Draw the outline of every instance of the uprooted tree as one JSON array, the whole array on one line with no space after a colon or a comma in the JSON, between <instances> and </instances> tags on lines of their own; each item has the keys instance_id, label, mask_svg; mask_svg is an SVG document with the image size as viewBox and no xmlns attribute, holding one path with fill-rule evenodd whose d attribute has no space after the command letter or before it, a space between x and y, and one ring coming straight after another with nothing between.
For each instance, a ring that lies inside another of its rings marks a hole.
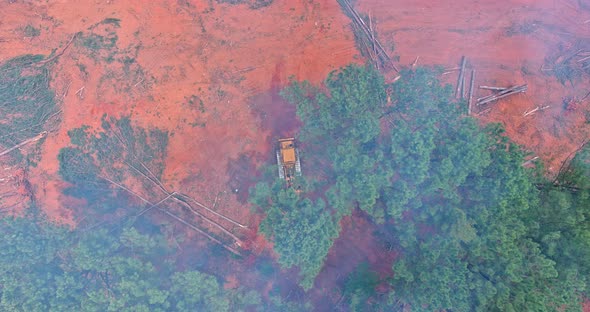
<instances>
[{"instance_id":1,"label":"uprooted tree","mask_svg":"<svg viewBox=\"0 0 590 312\"><path fill-rule=\"evenodd\" d=\"M117 119L103 116L101 129L94 131L86 126L68 131L73 146L63 148L59 153L60 173L65 181L74 184L64 192L72 196L86 199L92 211L103 219L106 214L119 215L123 213L123 217L116 217L117 221L133 220L152 210L160 212L217 243L235 254L240 253L230 244L206 230L212 228L231 238L237 246L241 246L241 240L223 225L211 218L216 217L234 226L243 227L247 226L218 213L187 195L174 191L170 191L161 181L169 134L158 129L147 130L140 127L133 127L128 117ZM102 219L95 224L101 224Z\"/></svg>"}]
</instances>

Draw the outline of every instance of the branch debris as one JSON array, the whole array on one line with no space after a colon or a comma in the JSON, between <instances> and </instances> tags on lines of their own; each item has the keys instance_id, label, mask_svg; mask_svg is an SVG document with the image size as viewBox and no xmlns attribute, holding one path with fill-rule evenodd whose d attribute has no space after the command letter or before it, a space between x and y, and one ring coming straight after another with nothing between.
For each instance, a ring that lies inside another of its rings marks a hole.
<instances>
[{"instance_id":1,"label":"branch debris","mask_svg":"<svg viewBox=\"0 0 590 312\"><path fill-rule=\"evenodd\" d=\"M369 57L374 65L377 69L390 67L394 70L399 73L398 69L394 64L392 59L377 38L372 25L372 21L369 17L368 25L365 21L353 7L349 1L350 0L337 0L345 14L351 18L352 22L352 26L355 36L359 42L363 55Z\"/></svg>"}]
</instances>

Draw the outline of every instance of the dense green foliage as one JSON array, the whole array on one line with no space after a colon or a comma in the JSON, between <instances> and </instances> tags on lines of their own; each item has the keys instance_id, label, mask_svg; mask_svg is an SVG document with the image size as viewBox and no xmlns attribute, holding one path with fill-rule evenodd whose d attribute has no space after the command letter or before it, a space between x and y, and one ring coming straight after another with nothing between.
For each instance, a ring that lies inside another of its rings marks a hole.
<instances>
[{"instance_id":1,"label":"dense green foliage","mask_svg":"<svg viewBox=\"0 0 590 312\"><path fill-rule=\"evenodd\" d=\"M4 239L0 243L0 310L5 311L217 311L241 311L249 307L259 306L260 310L265 309L258 294L244 289L224 290L217 277L196 270L175 271L174 256L161 233L144 233L132 226L110 230L102 229L87 233L75 232L43 222L41 217L30 216L26 218L0 218L0 231Z\"/></svg>"},{"instance_id":2,"label":"dense green foliage","mask_svg":"<svg viewBox=\"0 0 590 312\"><path fill-rule=\"evenodd\" d=\"M3 239L0 243L0 311L247 311L300 311L303 307L296 303L284 300L276 293L264 298L256 291L240 287L226 290L222 283L223 275L211 275L204 265L189 265L176 238L164 234L170 225L155 225L144 215L137 214L145 204L115 183L122 185L136 178L144 179L145 184L135 183L144 197L155 196L153 179L160 179L168 138L165 132L134 127L128 118L112 119L104 117L101 130L95 131L86 126L69 131L72 146L61 149L59 157L61 177L72 185L65 193L87 200L88 208L84 213L86 222L78 224L78 229L73 230L50 223L36 208L30 208L24 218L0 217L0 233ZM228 261L227 254L216 253L204 245L197 253L216 259L212 261Z\"/></svg>"},{"instance_id":3,"label":"dense green foliage","mask_svg":"<svg viewBox=\"0 0 590 312\"><path fill-rule=\"evenodd\" d=\"M394 182L391 193L397 200L390 206L397 215L405 215L404 222L399 222L391 230L398 238L404 257L394 265L395 274L393 281L395 292L391 297L416 307L423 307L427 310L439 309L495 311L554 310L558 307L579 308L580 295L584 289L585 277L579 272L561 270L556 258L547 253L538 237L530 236L538 227L539 220L536 216L542 209L540 198L547 197L555 199L566 194L551 194L537 191L533 174L523 167L523 153L502 134L502 129L493 125L480 130L472 119L462 117L460 108L449 100L450 90L441 89L427 72L420 70L415 73L406 73L404 80L394 86L394 125L391 137L391 152L394 164L393 168L400 176ZM576 266L585 260L570 258L567 267ZM550 209L563 209L558 205Z\"/></svg>"},{"instance_id":4,"label":"dense green foliage","mask_svg":"<svg viewBox=\"0 0 590 312\"><path fill-rule=\"evenodd\" d=\"M254 200L259 200L258 205L266 208L267 216L260 226L261 232L270 237L274 237L274 250L280 254L279 263L284 269L299 265L302 278L301 285L304 289L310 289L313 285L314 278L319 272L333 240L338 235L338 226L333 217L325 208L325 203L320 199L315 202L306 198L302 198L292 189L281 189L281 183L275 183L272 192L267 184L261 183L257 186Z\"/></svg>"},{"instance_id":5,"label":"dense green foliage","mask_svg":"<svg viewBox=\"0 0 590 312\"><path fill-rule=\"evenodd\" d=\"M292 190L282 190L280 181L271 188L267 183L259 183L256 187L251 201L263 211L267 213L267 217L261 225L262 232L273 240L275 249L280 256L280 264L286 268L296 266L300 267L302 279L301 284L305 290L311 288L315 277L319 272L330 247L338 234L338 224L340 217L350 213L354 201L364 210L374 212L379 189L386 183L391 173L378 168L377 164L384 155L377 147L377 137L380 132L379 118L386 99L383 78L376 72L368 68L352 66L331 74L326 83L330 96L313 87L306 82L299 83L294 82L283 94L287 100L297 104L297 114L304 123L300 139L305 144L306 171L322 170L333 184L329 186L326 196L327 203L322 199L311 199L305 197L320 187L325 181L308 179L306 188L302 194L298 194Z\"/></svg>"},{"instance_id":6,"label":"dense green foliage","mask_svg":"<svg viewBox=\"0 0 590 312\"><path fill-rule=\"evenodd\" d=\"M402 72L402 80L387 86L377 72L365 67L351 66L329 76L324 91L305 82L295 82L284 93L287 100L297 105L298 115L303 123L300 137L304 151L306 171L323 178L301 194L259 184L254 193L253 202L267 212L263 231L272 239L282 259L282 263L299 266L303 272L320 272L316 262L299 262L297 258L322 258L332 244L309 244L304 249L290 240L312 234L315 241L330 242L334 236L330 231L306 233L308 218L291 218L293 203L307 202L306 208L317 202L317 216L332 215L337 223L340 216L350 214L352 208L358 207L380 224L385 237L394 237L400 257L393 265L394 275L390 282L393 290L381 309L400 309L407 305L415 311L451 310L456 311L550 311L559 309L578 310L588 282L590 246L588 161L582 152L556 184L546 182L533 171L522 166L524 153L504 136L501 127L492 124L482 129L472 118L464 116L465 104L451 100L452 88L441 86L433 71L423 69ZM351 309L376 299L364 291L348 285L343 288ZM328 206L320 199L304 199L322 197L326 197ZM323 224L322 217L315 217L316 224ZM386 101L386 94L391 94L391 106ZM305 276L305 283L314 276Z\"/></svg>"},{"instance_id":7,"label":"dense green foliage","mask_svg":"<svg viewBox=\"0 0 590 312\"><path fill-rule=\"evenodd\" d=\"M368 263L361 263L348 277L344 286L343 293L342 295L345 301L348 305L351 311L355 312L358 311L374 311L378 310L380 306L378 302L369 299L374 296L375 288L379 282L379 277L377 273L370 270Z\"/></svg>"}]
</instances>

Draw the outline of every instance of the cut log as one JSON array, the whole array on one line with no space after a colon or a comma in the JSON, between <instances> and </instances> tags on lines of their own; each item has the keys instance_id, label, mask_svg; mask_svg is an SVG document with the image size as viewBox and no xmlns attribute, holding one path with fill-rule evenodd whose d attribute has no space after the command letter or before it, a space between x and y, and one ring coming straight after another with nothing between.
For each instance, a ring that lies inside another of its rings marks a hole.
<instances>
[{"instance_id":1,"label":"cut log","mask_svg":"<svg viewBox=\"0 0 590 312\"><path fill-rule=\"evenodd\" d=\"M213 225L236 241L239 246L243 245L242 244L241 240L236 236L228 230L218 223L210 219L201 213L197 211L189 204L185 201L175 196L172 196L174 200L175 200L183 206L189 209L189 211L211 224Z\"/></svg>"},{"instance_id":2,"label":"cut log","mask_svg":"<svg viewBox=\"0 0 590 312\"><path fill-rule=\"evenodd\" d=\"M468 100L468 115L471 115L472 106L473 96L475 85L475 76L476 72L474 68L471 73L471 77L469 93Z\"/></svg>"},{"instance_id":3,"label":"cut log","mask_svg":"<svg viewBox=\"0 0 590 312\"><path fill-rule=\"evenodd\" d=\"M486 86L479 86L480 89L483 89L495 91L503 91L507 89L508 88L502 87Z\"/></svg>"},{"instance_id":4,"label":"cut log","mask_svg":"<svg viewBox=\"0 0 590 312\"><path fill-rule=\"evenodd\" d=\"M136 218L144 214L154 208L155 208L173 196L176 193L171 193L166 197L158 202L149 206L141 211L136 215L135 216Z\"/></svg>"},{"instance_id":5,"label":"cut log","mask_svg":"<svg viewBox=\"0 0 590 312\"><path fill-rule=\"evenodd\" d=\"M527 89L527 85L519 85L507 89L503 91L502 91L497 94L482 98L478 99L478 101L477 105L481 105L489 103L503 98L514 94L525 92Z\"/></svg>"},{"instance_id":6,"label":"cut log","mask_svg":"<svg viewBox=\"0 0 590 312\"><path fill-rule=\"evenodd\" d=\"M457 98L461 97L462 99L463 95L463 79L466 63L466 57L464 56L462 56L461 63L461 68L459 73L456 91L455 97Z\"/></svg>"},{"instance_id":7,"label":"cut log","mask_svg":"<svg viewBox=\"0 0 590 312\"><path fill-rule=\"evenodd\" d=\"M209 208L201 203L190 197L184 194L177 194L180 196L191 201L200 207L227 221L242 228L248 228L247 226L242 224L215 211Z\"/></svg>"},{"instance_id":8,"label":"cut log","mask_svg":"<svg viewBox=\"0 0 590 312\"><path fill-rule=\"evenodd\" d=\"M197 227L174 214L164 209L158 208L158 211L160 211L192 229L201 234L205 236L214 242L220 245L226 249L227 250L239 256L241 256L241 254L236 250L228 246L222 242Z\"/></svg>"},{"instance_id":9,"label":"cut log","mask_svg":"<svg viewBox=\"0 0 590 312\"><path fill-rule=\"evenodd\" d=\"M397 72L400 70L394 64L392 59L379 41L374 34L372 27L372 21L369 26L352 6L348 0L337 0L347 15L349 15L352 20L353 24L357 24L358 27L362 32L366 40L370 41L371 45L375 45L376 56L378 59L382 57L385 64L390 64L393 69Z\"/></svg>"}]
</instances>

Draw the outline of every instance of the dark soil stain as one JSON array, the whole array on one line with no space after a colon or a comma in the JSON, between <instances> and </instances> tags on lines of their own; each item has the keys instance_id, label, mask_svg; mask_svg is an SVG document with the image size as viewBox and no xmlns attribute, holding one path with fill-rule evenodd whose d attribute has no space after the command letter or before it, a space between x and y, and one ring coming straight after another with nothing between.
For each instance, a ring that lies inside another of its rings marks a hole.
<instances>
[{"instance_id":1,"label":"dark soil stain","mask_svg":"<svg viewBox=\"0 0 590 312\"><path fill-rule=\"evenodd\" d=\"M256 161L258 156L251 153L249 154L242 154L236 159L230 159L227 168L227 173L230 178L228 184L228 185L232 192L236 193L239 203L245 204L248 199L248 189L255 183L257 178L256 169Z\"/></svg>"},{"instance_id":2,"label":"dark soil stain","mask_svg":"<svg viewBox=\"0 0 590 312\"><path fill-rule=\"evenodd\" d=\"M300 122L296 116L296 106L285 101L280 95L280 91L286 85L283 62L279 62L276 66L271 81L271 87L269 91L255 96L250 100L253 114L257 117L263 130L269 130L272 138L293 136L300 126Z\"/></svg>"}]
</instances>

